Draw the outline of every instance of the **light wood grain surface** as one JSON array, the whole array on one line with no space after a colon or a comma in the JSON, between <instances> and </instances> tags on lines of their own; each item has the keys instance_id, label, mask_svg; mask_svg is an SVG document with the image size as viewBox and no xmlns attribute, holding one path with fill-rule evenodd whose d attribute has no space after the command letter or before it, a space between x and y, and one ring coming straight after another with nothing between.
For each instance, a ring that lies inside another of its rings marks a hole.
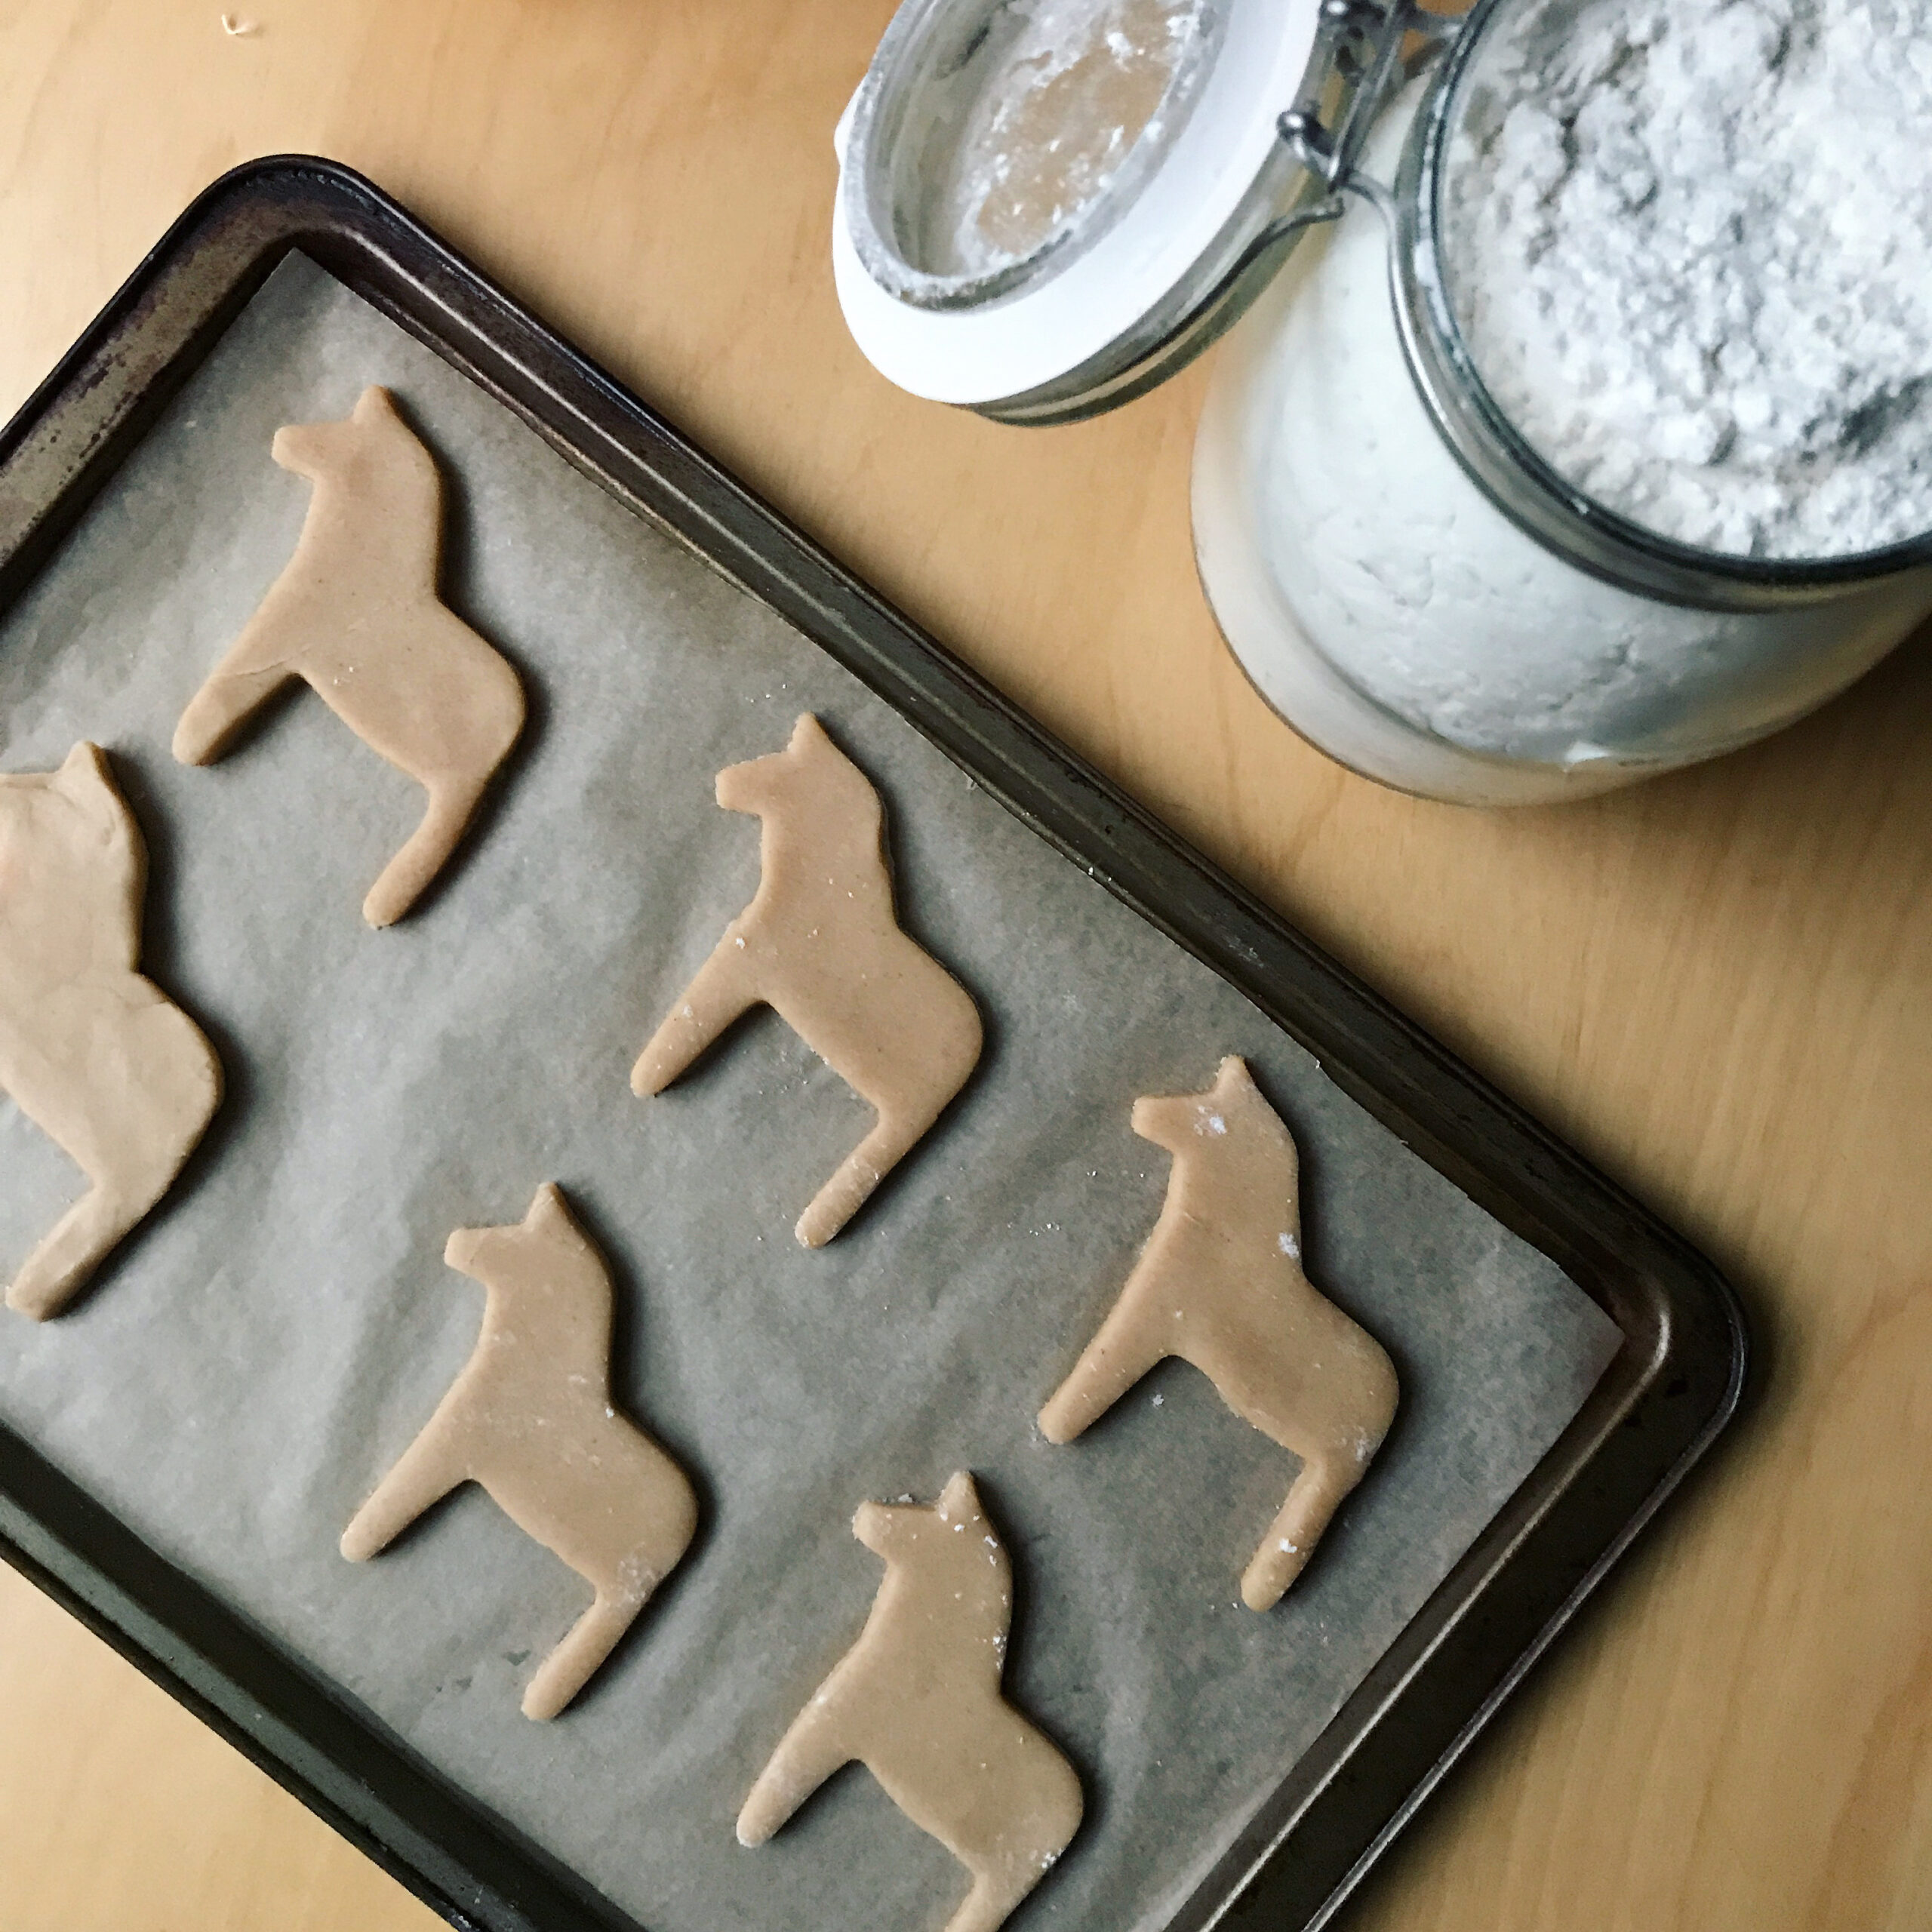
<instances>
[{"instance_id":1,"label":"light wood grain surface","mask_svg":"<svg viewBox=\"0 0 1932 1932\"><path fill-rule=\"evenodd\" d=\"M1266 716L1220 646L1192 572L1186 481L1201 371L1100 423L1053 432L1008 430L908 399L871 373L843 334L826 266L832 124L891 10L878 0L251 0L231 36L211 0L0 0L0 412L16 405L197 189L240 159L293 149L337 156L372 175L1070 740L1692 1234L1742 1285L1763 1344L1764 1393L1721 1463L1644 1547L1368 1887L1349 1922L1382 1932L1773 1932L1932 1925L1932 659L1917 643L1817 719L1760 749L1592 805L1487 816L1404 800L1340 772ZM249 1932L325 1927L427 1932L429 1914L11 1573L0 1576L0 1932Z\"/></svg>"}]
</instances>

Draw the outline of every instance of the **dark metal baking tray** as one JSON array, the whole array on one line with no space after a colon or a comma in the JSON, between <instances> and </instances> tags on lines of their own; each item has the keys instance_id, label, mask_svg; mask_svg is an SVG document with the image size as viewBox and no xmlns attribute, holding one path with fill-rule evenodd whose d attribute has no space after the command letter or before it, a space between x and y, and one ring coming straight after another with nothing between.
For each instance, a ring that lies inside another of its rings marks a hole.
<instances>
[{"instance_id":1,"label":"dark metal baking tray","mask_svg":"<svg viewBox=\"0 0 1932 1932\"><path fill-rule=\"evenodd\" d=\"M1580 1414L1171 1921L1171 1932L1209 1926L1309 1928L1324 1923L1734 1414L1743 1383L1747 1342L1739 1306L1721 1276L1678 1236L1063 747L365 180L333 163L297 156L250 164L198 198L0 435L0 613L9 608L277 263L297 248L512 409L578 469L771 606L896 709L1026 824L1224 978L1314 1054L1340 1087L1501 1222L1550 1256L1618 1324L1623 1346ZM451 1921L485 1932L630 1927L630 1921L168 1563L12 1432L0 1427L0 1552Z\"/></svg>"}]
</instances>

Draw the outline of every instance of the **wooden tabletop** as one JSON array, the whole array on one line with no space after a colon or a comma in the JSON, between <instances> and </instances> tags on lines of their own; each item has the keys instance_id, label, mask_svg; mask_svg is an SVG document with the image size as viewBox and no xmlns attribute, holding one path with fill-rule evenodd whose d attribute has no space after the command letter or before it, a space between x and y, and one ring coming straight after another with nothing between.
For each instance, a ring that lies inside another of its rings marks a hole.
<instances>
[{"instance_id":1,"label":"wooden tabletop","mask_svg":"<svg viewBox=\"0 0 1932 1932\"><path fill-rule=\"evenodd\" d=\"M1700 1242L1742 1288L1760 1343L1762 1389L1718 1463L1648 1538L1369 1884L1348 1922L1392 1932L1775 1932L1922 1928L1932 1919L1932 660L1921 639L1827 711L1764 746L1599 803L1484 814L1408 801L1339 771L1267 715L1226 655L1195 582L1186 477L1203 370L1097 423L1016 431L909 399L870 371L844 335L827 272L832 125L891 10L887 0L247 0L225 24L215 0L0 0L0 415L15 407L198 188L238 161L281 149L337 156L373 177L1071 742ZM9 1571L0 1574L0 1932L429 1932L426 1911Z\"/></svg>"}]
</instances>

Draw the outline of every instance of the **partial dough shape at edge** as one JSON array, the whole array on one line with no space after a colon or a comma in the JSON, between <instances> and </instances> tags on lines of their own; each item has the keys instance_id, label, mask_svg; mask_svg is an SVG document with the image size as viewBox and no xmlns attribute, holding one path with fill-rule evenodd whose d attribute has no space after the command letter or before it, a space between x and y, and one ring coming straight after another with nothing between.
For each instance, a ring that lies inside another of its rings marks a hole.
<instances>
[{"instance_id":1,"label":"partial dough shape at edge","mask_svg":"<svg viewBox=\"0 0 1932 1932\"><path fill-rule=\"evenodd\" d=\"M220 1058L195 1022L138 968L146 874L146 846L101 748L82 740L55 772L0 775L0 851L5 856L8 888L0 903L0 1087L81 1169L90 1185L30 1252L6 1291L8 1306L34 1319L51 1319L71 1303L112 1251L168 1193L219 1106L223 1085Z\"/></svg>"}]
</instances>

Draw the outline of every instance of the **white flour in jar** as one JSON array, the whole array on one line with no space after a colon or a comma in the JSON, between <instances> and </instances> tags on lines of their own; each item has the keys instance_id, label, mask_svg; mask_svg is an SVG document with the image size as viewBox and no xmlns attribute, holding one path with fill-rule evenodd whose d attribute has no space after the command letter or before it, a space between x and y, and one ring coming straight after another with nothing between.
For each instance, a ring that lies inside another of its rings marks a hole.
<instances>
[{"instance_id":1,"label":"white flour in jar","mask_svg":"<svg viewBox=\"0 0 1932 1932\"><path fill-rule=\"evenodd\" d=\"M1340 221L1306 241L1223 345L1196 448L1194 530L1203 582L1231 646L1263 695L1315 743L1361 772L1429 795L1497 804L1574 796L1746 743L1801 715L1870 666L1932 604L1924 575L1891 577L1845 599L1756 612L1703 609L1659 601L1589 575L1530 536L1491 501L1449 452L1411 377L1390 295L1387 232L1373 206L1354 202ZM1420 101L1420 82L1399 98L1374 130L1364 158L1371 177L1391 179Z\"/></svg>"},{"instance_id":2,"label":"white flour in jar","mask_svg":"<svg viewBox=\"0 0 1932 1932\"><path fill-rule=\"evenodd\" d=\"M1932 213L1926 146L1932 135L1932 19L1923 0L1540 0L1490 32L1450 154L1442 213L1444 275L1475 366L1503 411L1555 471L1592 497L1663 535L1727 554L1796 559L1877 549L1932 529Z\"/></svg>"}]
</instances>

